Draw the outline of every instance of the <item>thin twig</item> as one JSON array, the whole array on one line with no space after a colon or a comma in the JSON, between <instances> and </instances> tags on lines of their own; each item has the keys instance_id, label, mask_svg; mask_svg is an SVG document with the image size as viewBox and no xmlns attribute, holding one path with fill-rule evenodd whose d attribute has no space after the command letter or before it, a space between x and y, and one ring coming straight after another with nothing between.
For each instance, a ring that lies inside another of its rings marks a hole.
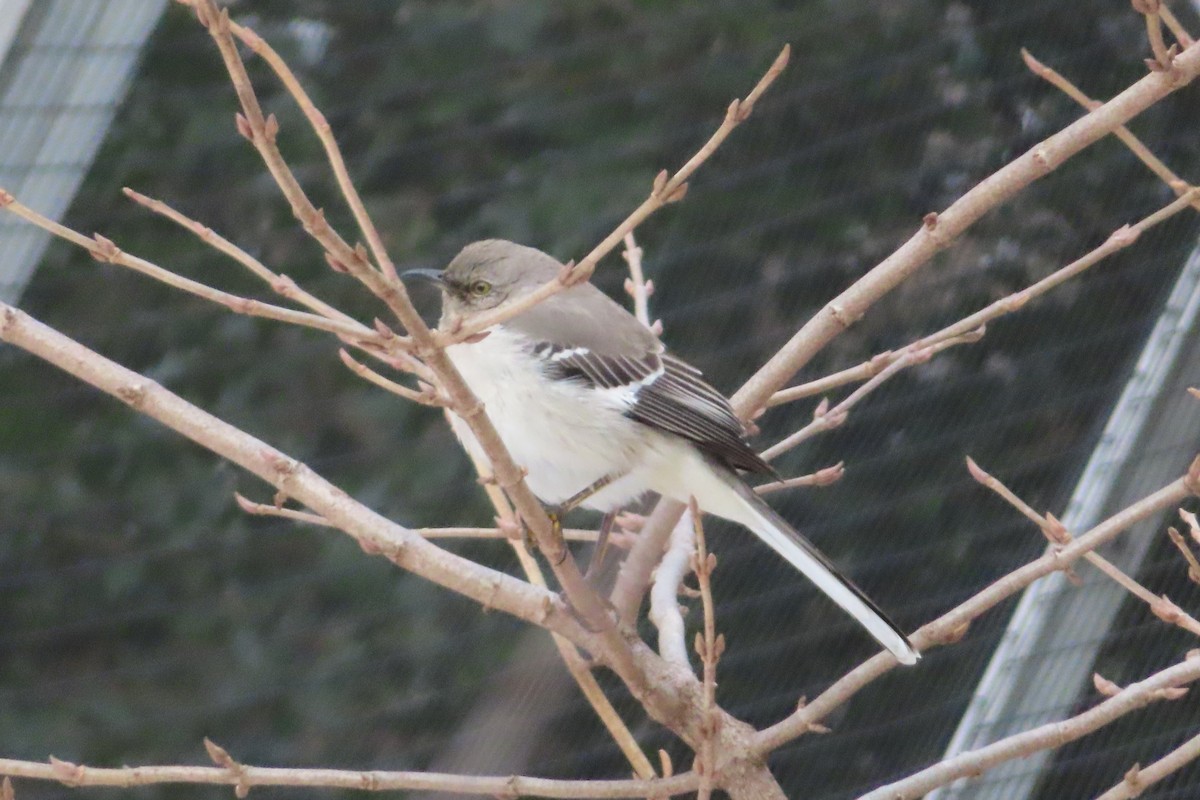
<instances>
[{"instance_id":1,"label":"thin twig","mask_svg":"<svg viewBox=\"0 0 1200 800\"><path fill-rule=\"evenodd\" d=\"M810 474L756 486L755 490L760 496L797 487L822 487L830 485L840 480L845 474L844 461L822 469Z\"/></svg>"},{"instance_id":2,"label":"thin twig","mask_svg":"<svg viewBox=\"0 0 1200 800\"><path fill-rule=\"evenodd\" d=\"M1181 508L1178 512L1181 519L1188 525L1191 536L1196 543L1200 545L1200 521L1198 521L1196 515L1186 510Z\"/></svg>"},{"instance_id":3,"label":"thin twig","mask_svg":"<svg viewBox=\"0 0 1200 800\"><path fill-rule=\"evenodd\" d=\"M1161 71L1166 71L1170 69L1174 53L1169 52L1164 40L1162 32L1162 21L1160 15L1161 0L1132 0L1133 8L1144 16L1148 37L1154 56L1153 60L1146 60L1149 67Z\"/></svg>"},{"instance_id":4,"label":"thin twig","mask_svg":"<svg viewBox=\"0 0 1200 800\"><path fill-rule=\"evenodd\" d=\"M352 317L326 303L298 286L291 278L274 272L257 259L210 228L184 214L161 200L147 196L128 187L123 187L123 193L136 203L188 230L205 244L232 258L266 283L281 296L299 303L320 315L352 324L360 324ZM361 326L365 333L374 333L369 327Z\"/></svg>"},{"instance_id":5,"label":"thin twig","mask_svg":"<svg viewBox=\"0 0 1200 800\"><path fill-rule=\"evenodd\" d=\"M717 557L707 551L702 521L702 515L695 497L688 500L695 544L695 549L692 567L697 577L703 612L703 631L696 634L694 647L701 660L703 692L702 698L703 736L694 769L700 776L698 800L709 800L716 777L715 742L719 720L714 712L716 708L716 669L726 646L724 636L715 632L715 615L710 578L717 565Z\"/></svg>"},{"instance_id":6,"label":"thin twig","mask_svg":"<svg viewBox=\"0 0 1200 800\"><path fill-rule=\"evenodd\" d=\"M1151 612L1161 619L1200 637L1200 623L1165 596L1156 595L1107 559L1095 552L1087 552L1082 556L1104 574L1149 606ZM1051 514L1041 515L998 479L982 469L971 457L965 459L972 478L995 493L1037 526L1050 542L1053 552L1057 552L1072 542L1074 538L1064 524Z\"/></svg>"},{"instance_id":7,"label":"thin twig","mask_svg":"<svg viewBox=\"0 0 1200 800\"><path fill-rule=\"evenodd\" d=\"M651 323L649 316L648 298L654 293L654 283L644 278L643 263L643 249L637 244L632 230L624 236L624 249L621 255L628 265L630 276L624 281L624 288L633 300L635 317L658 336L662 333L661 319Z\"/></svg>"},{"instance_id":8,"label":"thin twig","mask_svg":"<svg viewBox=\"0 0 1200 800\"><path fill-rule=\"evenodd\" d=\"M224 766L145 766L114 768L101 768L52 759L49 763L0 758L0 774L31 780L58 782L72 787L91 786L131 787L165 784L217 784L248 788L273 786L338 788L374 792L403 790L448 792L505 797L531 796L553 798L626 798L666 796L695 791L700 779L693 772L662 779L575 781L519 776L474 776L439 773L371 770L359 771L328 769L276 768L237 764L234 770Z\"/></svg>"},{"instance_id":9,"label":"thin twig","mask_svg":"<svg viewBox=\"0 0 1200 800\"><path fill-rule=\"evenodd\" d=\"M688 187L688 179L718 148L735 128L749 117L756 102L788 65L790 46L785 46L751 92L742 100L734 100L729 106L722 122L706 143L681 167L671 176L665 169L656 176L649 196L591 251L578 262L567 265L557 278L546 283L515 302L502 305L491 311L474 316L470 322L453 331L439 335L439 343L446 345L462 341L492 326L513 318L558 292L589 279L599 261L623 241L626 234L634 230L652 214L663 206L683 199Z\"/></svg>"},{"instance_id":10,"label":"thin twig","mask_svg":"<svg viewBox=\"0 0 1200 800\"><path fill-rule=\"evenodd\" d=\"M1200 734L1187 741L1150 765L1143 768L1136 764L1123 775L1123 780L1095 799L1097 800L1131 800L1142 795L1148 788L1200 757Z\"/></svg>"},{"instance_id":11,"label":"thin twig","mask_svg":"<svg viewBox=\"0 0 1200 800\"><path fill-rule=\"evenodd\" d=\"M241 510L252 515L277 517L324 527L337 527L321 515L272 504L254 502L235 492L235 499ZM456 527L412 529L412 532L426 539L496 539L513 540L514 534L500 528ZM597 531L585 529L563 529L563 536L571 541L592 542L597 541Z\"/></svg>"},{"instance_id":12,"label":"thin twig","mask_svg":"<svg viewBox=\"0 0 1200 800\"><path fill-rule=\"evenodd\" d=\"M323 516L319 514L288 508L280 504L255 503L236 491L234 497L240 509L245 513L256 516L268 516L286 519L324 527L333 527L333 523Z\"/></svg>"},{"instance_id":13,"label":"thin twig","mask_svg":"<svg viewBox=\"0 0 1200 800\"><path fill-rule=\"evenodd\" d=\"M1168 533L1169 537L1181 553L1188 566L1187 574L1189 579L1193 582L1200 584L1200 562L1192 551L1184 538L1175 527L1168 527Z\"/></svg>"},{"instance_id":14,"label":"thin twig","mask_svg":"<svg viewBox=\"0 0 1200 800\"><path fill-rule=\"evenodd\" d=\"M862 795L858 800L908 800L921 797L935 788L947 785L961 778L978 774L1000 764L1036 752L1061 747L1153 702L1168 699L1174 695L1163 690L1179 687L1200 679L1200 656L1195 656L1131 685L1091 709L1061 722L1052 722L948 759L905 778Z\"/></svg>"},{"instance_id":15,"label":"thin twig","mask_svg":"<svg viewBox=\"0 0 1200 800\"><path fill-rule=\"evenodd\" d=\"M410 339L388 331L386 336L366 326L302 288L288 276L274 272L247 252L213 230L162 201L125 187L123 193L135 202L177 224L195 235L202 242L235 260L266 283L278 294L301 304L318 314L361 328L371 341L355 341L342 337L344 341L361 349L374 357L383 359L395 369L415 373L427 381L433 379L430 370L410 355L412 344Z\"/></svg>"},{"instance_id":16,"label":"thin twig","mask_svg":"<svg viewBox=\"0 0 1200 800\"><path fill-rule=\"evenodd\" d=\"M444 407L448 402L439 395L433 387L427 384L423 384L421 390L416 390L398 383L378 373L355 359L344 349L339 349L339 356L343 364L361 378L392 393L409 400L424 405L438 407Z\"/></svg>"},{"instance_id":17,"label":"thin twig","mask_svg":"<svg viewBox=\"0 0 1200 800\"><path fill-rule=\"evenodd\" d=\"M264 115L234 40L232 22L227 9L219 9L212 0L177 0L193 9L219 49L242 109L237 118L239 131L256 149L305 231L323 247L331 261L354 276L392 311L410 334L416 335L427 329L409 300L402 282L373 267L365 248L350 246L327 221L323 212L312 203L278 149L277 142L279 123L274 115Z\"/></svg>"},{"instance_id":18,"label":"thin twig","mask_svg":"<svg viewBox=\"0 0 1200 800\"><path fill-rule=\"evenodd\" d=\"M7 191L0 189L0 208L42 229L55 236L87 251L94 259L133 270L180 290L222 306L236 313L275 320L299 326L332 333L347 340L384 346L382 338L378 333L355 322L329 318L322 315L282 307L222 291L169 271L147 260L124 252L110 240L97 234L90 238L59 224L19 202Z\"/></svg>"},{"instance_id":19,"label":"thin twig","mask_svg":"<svg viewBox=\"0 0 1200 800\"><path fill-rule=\"evenodd\" d=\"M231 21L229 30L268 64L297 103L308 120L321 143L340 189L364 237L381 272L392 282L396 282L398 277L394 266L350 176L342 154L325 116L315 105L291 69L275 50L254 31Z\"/></svg>"},{"instance_id":20,"label":"thin twig","mask_svg":"<svg viewBox=\"0 0 1200 800\"><path fill-rule=\"evenodd\" d=\"M960 345L978 342L985 336L986 328L983 324L973 330L946 338L937 338L948 328L910 344L896 351L885 351L858 365L821 378L776 392L768 401L768 408L816 395L823 394L848 383L875 378L910 353L928 351L923 360L927 360L947 349Z\"/></svg>"},{"instance_id":21,"label":"thin twig","mask_svg":"<svg viewBox=\"0 0 1200 800\"><path fill-rule=\"evenodd\" d=\"M1167 5L1163 3L1160 4L1159 13L1163 21L1171 31L1174 36L1181 47L1185 49L1193 44L1195 40L1181 24Z\"/></svg>"},{"instance_id":22,"label":"thin twig","mask_svg":"<svg viewBox=\"0 0 1200 800\"><path fill-rule=\"evenodd\" d=\"M844 423L853 407L889 379L911 365L925 361L931 356L932 349L905 351L884 369L849 395L831 410L825 402L819 405L811 422L799 430L762 452L761 457L766 461L770 461L787 452L818 433L834 429Z\"/></svg>"}]
</instances>

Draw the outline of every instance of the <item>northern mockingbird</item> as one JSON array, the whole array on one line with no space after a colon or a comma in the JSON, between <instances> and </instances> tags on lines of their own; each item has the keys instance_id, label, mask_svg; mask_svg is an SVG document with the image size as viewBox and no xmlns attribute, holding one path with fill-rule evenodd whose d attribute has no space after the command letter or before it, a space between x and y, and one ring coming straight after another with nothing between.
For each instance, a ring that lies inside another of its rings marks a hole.
<instances>
[{"instance_id":1,"label":"northern mockingbird","mask_svg":"<svg viewBox=\"0 0 1200 800\"><path fill-rule=\"evenodd\" d=\"M560 507L582 506L610 513L649 491L684 502L694 496L702 510L742 524L806 576L904 664L914 664L919 656L902 631L822 553L771 509L739 475L738 471L775 474L746 442L744 429L725 397L706 383L698 370L668 354L658 338L625 309L587 282L564 290L515 317L445 351L479 400L515 461L527 470L527 485L544 503ZM404 275L433 281L442 291L442 328L516 299L558 276L564 265L539 250L500 240L486 240L467 245L444 270L411 270ZM486 464L480 445L461 419L453 418L454 432L468 449Z\"/></svg>"}]
</instances>

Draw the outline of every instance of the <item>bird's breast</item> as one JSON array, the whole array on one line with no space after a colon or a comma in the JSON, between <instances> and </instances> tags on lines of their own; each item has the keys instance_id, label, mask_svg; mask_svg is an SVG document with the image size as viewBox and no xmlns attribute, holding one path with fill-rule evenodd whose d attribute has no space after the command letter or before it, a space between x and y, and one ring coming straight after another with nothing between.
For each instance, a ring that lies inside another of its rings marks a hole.
<instances>
[{"instance_id":1,"label":"bird's breast","mask_svg":"<svg viewBox=\"0 0 1200 800\"><path fill-rule=\"evenodd\" d=\"M532 355L532 344L519 335L499 327L477 342L453 345L445 351L482 405L514 460L528 471L527 483L545 503L560 503L605 475L631 469L638 463L643 445L638 424L625 416L621 404L578 382L548 378L540 360ZM453 426L457 435L477 457L483 456L481 448L461 421Z\"/></svg>"}]
</instances>

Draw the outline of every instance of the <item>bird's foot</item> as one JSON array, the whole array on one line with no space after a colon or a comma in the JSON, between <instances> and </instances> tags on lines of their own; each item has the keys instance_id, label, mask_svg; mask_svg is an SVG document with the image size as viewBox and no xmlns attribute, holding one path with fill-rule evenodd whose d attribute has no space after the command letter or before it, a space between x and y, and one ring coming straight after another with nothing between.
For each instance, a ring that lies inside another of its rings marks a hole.
<instances>
[{"instance_id":1,"label":"bird's foot","mask_svg":"<svg viewBox=\"0 0 1200 800\"><path fill-rule=\"evenodd\" d=\"M553 546L557 550L558 555L554 562L554 566L560 566L566 558L568 552L561 521L564 513L559 507L553 506L547 509L547 515L550 521L552 534Z\"/></svg>"}]
</instances>

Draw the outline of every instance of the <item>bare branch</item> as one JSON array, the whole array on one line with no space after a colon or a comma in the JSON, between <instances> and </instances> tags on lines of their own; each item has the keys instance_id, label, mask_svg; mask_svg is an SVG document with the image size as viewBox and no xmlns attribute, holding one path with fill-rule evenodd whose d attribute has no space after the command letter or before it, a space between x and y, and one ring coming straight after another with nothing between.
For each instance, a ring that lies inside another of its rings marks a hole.
<instances>
[{"instance_id":1,"label":"bare branch","mask_svg":"<svg viewBox=\"0 0 1200 800\"><path fill-rule=\"evenodd\" d=\"M1174 52L1168 52L1162 33L1162 21L1160 15L1161 0L1132 0L1132 4L1135 10L1144 15L1148 37L1152 51L1155 57L1153 61L1147 60L1148 66L1158 71L1166 71L1171 69Z\"/></svg>"},{"instance_id":2,"label":"bare branch","mask_svg":"<svg viewBox=\"0 0 1200 800\"><path fill-rule=\"evenodd\" d=\"M1200 544L1200 525L1195 514L1186 510L1181 508L1178 512L1180 517L1188 526L1190 534L1194 541Z\"/></svg>"},{"instance_id":3,"label":"bare branch","mask_svg":"<svg viewBox=\"0 0 1200 800\"><path fill-rule=\"evenodd\" d=\"M294 509L287 508L282 505L259 503L251 501L236 491L234 497L240 509L245 513L256 516L271 516L324 527L333 527L329 521L321 515Z\"/></svg>"},{"instance_id":4,"label":"bare branch","mask_svg":"<svg viewBox=\"0 0 1200 800\"><path fill-rule=\"evenodd\" d=\"M563 634L593 652L604 651L596 635L582 627L561 599L551 593L438 548L408 530L357 503L296 460L198 408L155 383L95 353L13 307L0 302L0 339L26 350L90 384L254 474L330 521L370 552L379 553L400 566L483 604Z\"/></svg>"},{"instance_id":5,"label":"bare branch","mask_svg":"<svg viewBox=\"0 0 1200 800\"><path fill-rule=\"evenodd\" d=\"M276 273L268 268L260 261L210 228L191 218L162 201L145 195L125 186L122 191L127 197L151 211L168 219L196 236L200 241L235 260L266 283L281 296L299 303L320 315L352 324L359 324L353 318L299 287L291 278ZM373 333L370 328L362 326L364 331Z\"/></svg>"},{"instance_id":6,"label":"bare branch","mask_svg":"<svg viewBox=\"0 0 1200 800\"><path fill-rule=\"evenodd\" d=\"M229 30L268 64L297 103L320 141L339 187L364 237L381 272L392 282L398 282L395 268L369 215L351 179L343 157L326 118L315 105L288 65L270 45L255 32L230 20Z\"/></svg>"},{"instance_id":7,"label":"bare branch","mask_svg":"<svg viewBox=\"0 0 1200 800\"><path fill-rule=\"evenodd\" d=\"M1143 794L1146 789L1200 757L1200 735L1197 735L1152 764L1144 768L1135 764L1125 775L1122 781L1095 799L1097 800L1131 800Z\"/></svg>"},{"instance_id":8,"label":"bare branch","mask_svg":"<svg viewBox=\"0 0 1200 800\"><path fill-rule=\"evenodd\" d=\"M732 399L735 410L744 421L752 418L785 383L872 305L913 274L987 212L1001 204L1097 140L1178 89L1194 80L1200 72L1200 48L1192 47L1175 59L1172 71L1149 74L1116 97L1040 143L969 190L941 214L926 215L919 230L908 241L825 306L740 388ZM660 501L646 530L624 563L610 598L624 621L629 622L642 602L653 569L664 548L665 540L683 508L681 503Z\"/></svg>"},{"instance_id":9,"label":"bare branch","mask_svg":"<svg viewBox=\"0 0 1200 800\"><path fill-rule=\"evenodd\" d=\"M279 123L273 115L264 115L234 40L232 22L226 9L219 9L213 0L177 0L193 9L219 49L242 109L237 118L239 131L256 149L304 230L324 248L332 262L353 275L390 309L420 347L428 336L428 329L411 304L402 282L372 267L365 248L350 246L329 224L322 210L315 208L277 147Z\"/></svg>"},{"instance_id":10,"label":"bare branch","mask_svg":"<svg viewBox=\"0 0 1200 800\"><path fill-rule=\"evenodd\" d=\"M320 515L275 505L254 502L235 492L235 499L241 509L245 512L252 515L277 517L324 527L335 527L326 519ZM412 532L426 539L497 539L510 540L514 537L508 532L499 528L457 527L411 529ZM583 529L563 529L563 536L571 541L594 542L597 538L597 531Z\"/></svg>"},{"instance_id":11,"label":"bare branch","mask_svg":"<svg viewBox=\"0 0 1200 800\"><path fill-rule=\"evenodd\" d=\"M1191 48L1176 57L1172 71L1150 73L1116 97L1040 143L969 190L945 210L926 220L908 241L813 316L734 396L734 407L744 419L763 406L784 383L872 305L915 272L988 211L1002 204L1023 188L1057 168L1063 162L1174 91L1191 82L1200 72L1200 48Z\"/></svg>"},{"instance_id":12,"label":"bare branch","mask_svg":"<svg viewBox=\"0 0 1200 800\"><path fill-rule=\"evenodd\" d=\"M1107 559L1095 552L1086 552L1082 556L1100 571L1146 604L1157 617L1200 637L1200 623L1167 598L1156 595ZM968 457L967 463L970 473L975 480L994 492L1034 523L1051 543L1052 552L1057 552L1073 541L1072 533L1052 514L1040 515L999 480L985 471L972 459Z\"/></svg>"},{"instance_id":13,"label":"bare branch","mask_svg":"<svg viewBox=\"0 0 1200 800\"><path fill-rule=\"evenodd\" d=\"M634 301L634 314L641 323L658 334L662 333L661 321L651 322L649 318L648 298L653 294L654 288L653 282L645 279L642 265L643 249L637 245L633 232L631 231L624 236L625 249L621 253L628 266L630 275L624 283L624 289Z\"/></svg>"},{"instance_id":14,"label":"bare branch","mask_svg":"<svg viewBox=\"0 0 1200 800\"><path fill-rule=\"evenodd\" d=\"M423 772L347 770L261 767L234 763L235 769L224 766L146 766L115 768L99 768L52 759L50 763L0 759L0 774L26 779L57 782L73 787L115 786L126 787L165 784L203 784L232 785L247 790L252 787L276 786L336 788L374 792L403 790L447 792L505 797L527 796L553 798L626 798L670 796L695 791L699 784L698 775L687 773L663 779L575 781L519 776L473 776Z\"/></svg>"},{"instance_id":15,"label":"bare branch","mask_svg":"<svg viewBox=\"0 0 1200 800\"><path fill-rule=\"evenodd\" d=\"M716 150L740 123L748 118L756 102L788 65L791 47L786 44L770 67L747 97L731 103L721 124L706 143L670 178L665 170L659 173L647 198L589 253L577 263L569 264L558 277L516 301L475 316L470 323L447 335L439 336L439 343L443 346L464 340L492 326L513 318L558 292L589 279L599 261L621 243L624 237L664 205L681 200L687 189L687 180Z\"/></svg>"},{"instance_id":16,"label":"bare branch","mask_svg":"<svg viewBox=\"0 0 1200 800\"><path fill-rule=\"evenodd\" d=\"M344 349L339 349L339 356L343 364L361 378L394 394L419 404L437 407L443 407L448 403L441 397L431 385L424 384L419 392L381 375L355 359Z\"/></svg>"},{"instance_id":17,"label":"bare branch","mask_svg":"<svg viewBox=\"0 0 1200 800\"><path fill-rule=\"evenodd\" d=\"M661 499L642 526L639 538L622 564L610 600L624 625L636 624L637 617L652 576L665 551L667 541L686 508L685 504L669 499Z\"/></svg>"},{"instance_id":18,"label":"bare branch","mask_svg":"<svg viewBox=\"0 0 1200 800\"><path fill-rule=\"evenodd\" d=\"M690 514L685 513L672 531L667 551L658 566L650 594L649 618L658 630L658 647L660 655L666 660L687 669L691 669L685 641L685 627L678 596L685 577L691 566L696 544Z\"/></svg>"},{"instance_id":19,"label":"bare branch","mask_svg":"<svg viewBox=\"0 0 1200 800\"><path fill-rule=\"evenodd\" d=\"M96 260L128 268L166 284L244 315L271 319L299 326L328 332L353 342L383 346L383 342L376 332L352 320L347 321L282 307L225 292L174 273L148 261L120 250L113 242L99 235L89 238L59 224L17 201L9 192L0 188L0 208L40 228L57 237L85 250Z\"/></svg>"},{"instance_id":20,"label":"bare branch","mask_svg":"<svg viewBox=\"0 0 1200 800\"><path fill-rule=\"evenodd\" d=\"M756 486L755 490L760 496L788 489L800 487L822 487L830 485L840 480L845 474L844 461L822 469L810 474Z\"/></svg>"},{"instance_id":21,"label":"bare branch","mask_svg":"<svg viewBox=\"0 0 1200 800\"><path fill-rule=\"evenodd\" d=\"M1039 751L1056 748L1090 733L1129 713L1156 701L1171 698L1162 690L1175 688L1200 679L1200 654L1130 686L1091 709L1062 722L1052 722L945 760L913 775L862 795L858 800L908 800L921 797L937 787L947 785L960 778L976 775L999 764Z\"/></svg>"},{"instance_id":22,"label":"bare branch","mask_svg":"<svg viewBox=\"0 0 1200 800\"><path fill-rule=\"evenodd\" d=\"M380 299L384 301L411 335L416 353L436 375L451 408L467 424L486 453L498 484L508 493L521 516L539 542L571 604L606 641L602 656L623 678L636 684L645 677L632 657L629 642L617 632L606 607L586 580L561 540L555 533L541 505L524 484L523 471L511 458L482 407L435 340L434 335L415 310L402 284L372 267L363 247L351 248L326 221L322 212L314 207L275 145L279 125L273 116L265 118L235 44L228 12L217 8L211 0L179 0L193 8L219 48L244 112L239 118L239 130L252 142L306 231L324 247L333 261L346 269Z\"/></svg>"},{"instance_id":23,"label":"bare branch","mask_svg":"<svg viewBox=\"0 0 1200 800\"><path fill-rule=\"evenodd\" d=\"M1200 209L1200 189L1187 187L1179 198L1132 225L1121 226L1106 241L1083 256L1024 289L1006 296L970 315L897 351L882 353L857 366L809 383L779 391L769 399L768 405L774 406L825 391L845 383L871 376L877 377L909 353L926 348L934 348L934 353L958 344L977 341L982 337L986 325L1003 316L1024 308L1028 303L1078 275L1108 257L1134 244L1143 233L1189 207Z\"/></svg>"},{"instance_id":24,"label":"bare branch","mask_svg":"<svg viewBox=\"0 0 1200 800\"><path fill-rule=\"evenodd\" d=\"M1189 189L1189 184L1177 175L1125 126L1121 125L1114 129L1113 133L1121 141L1153 172L1169 186L1177 195L1181 195ZM1035 58L1027 50L1022 49L1021 54L1026 66L1036 75L1049 82L1085 108L1090 110L1100 106L1099 102L1089 97L1064 76ZM1193 202L1194 207L1200 208L1200 198Z\"/></svg>"},{"instance_id":25,"label":"bare branch","mask_svg":"<svg viewBox=\"0 0 1200 800\"><path fill-rule=\"evenodd\" d=\"M1159 13L1163 21L1171 31L1180 46L1186 49L1194 43L1194 39L1186 30L1174 15L1168 6L1165 4L1160 4Z\"/></svg>"},{"instance_id":26,"label":"bare branch","mask_svg":"<svg viewBox=\"0 0 1200 800\"><path fill-rule=\"evenodd\" d=\"M655 778L654 768L619 713L604 693L589 665L585 663L575 645L566 638L552 632L551 637L561 659L583 695L629 762L637 776L644 779ZM474 467L497 514L498 529L508 533L509 543L530 583L541 588L547 588L545 578L537 562L525 547L520 525L507 498L495 483L484 481L484 466L468 451ZM596 532L588 531L593 542L598 538ZM570 537L565 530L563 536Z\"/></svg>"},{"instance_id":27,"label":"bare branch","mask_svg":"<svg viewBox=\"0 0 1200 800\"><path fill-rule=\"evenodd\" d=\"M1171 540L1180 551L1188 566L1188 578L1193 582L1200 583L1200 562L1192 552L1186 541L1180 533L1173 527L1168 527L1168 535Z\"/></svg>"},{"instance_id":28,"label":"bare branch","mask_svg":"<svg viewBox=\"0 0 1200 800\"><path fill-rule=\"evenodd\" d=\"M884 369L849 395L831 410L819 405L812 421L803 428L763 451L760 457L769 462L819 433L838 427L845 422L852 408L886 381L911 365L928 360L932 353L930 349L905 351Z\"/></svg>"},{"instance_id":29,"label":"bare branch","mask_svg":"<svg viewBox=\"0 0 1200 800\"><path fill-rule=\"evenodd\" d=\"M1110 517L1056 552L1047 553L1008 574L933 621L923 626L910 637L914 645L923 652L937 646L959 641L967 631L972 621L1004 600L1016 594L1038 579L1059 570L1113 539L1123 531L1165 509L1175 507L1186 497L1196 494L1200 484L1200 458L1196 458L1185 475ZM880 653L864 662L837 681L819 696L780 722L761 731L755 736L755 750L760 753L767 753L800 736L867 685L899 663L888 653Z\"/></svg>"},{"instance_id":30,"label":"bare branch","mask_svg":"<svg viewBox=\"0 0 1200 800\"><path fill-rule=\"evenodd\" d=\"M716 634L714 605L711 588L711 577L717 563L717 557L707 551L702 521L702 515L696 500L693 496L688 503L695 541L695 550L692 566L698 581L703 611L703 631L696 636L695 649L701 660L703 673L703 703L701 711L703 717L704 735L698 750L695 770L700 776L698 800L708 800L711 796L716 765L714 748L716 736L715 726L720 723L716 715L716 668L725 648L725 636Z\"/></svg>"}]
</instances>

